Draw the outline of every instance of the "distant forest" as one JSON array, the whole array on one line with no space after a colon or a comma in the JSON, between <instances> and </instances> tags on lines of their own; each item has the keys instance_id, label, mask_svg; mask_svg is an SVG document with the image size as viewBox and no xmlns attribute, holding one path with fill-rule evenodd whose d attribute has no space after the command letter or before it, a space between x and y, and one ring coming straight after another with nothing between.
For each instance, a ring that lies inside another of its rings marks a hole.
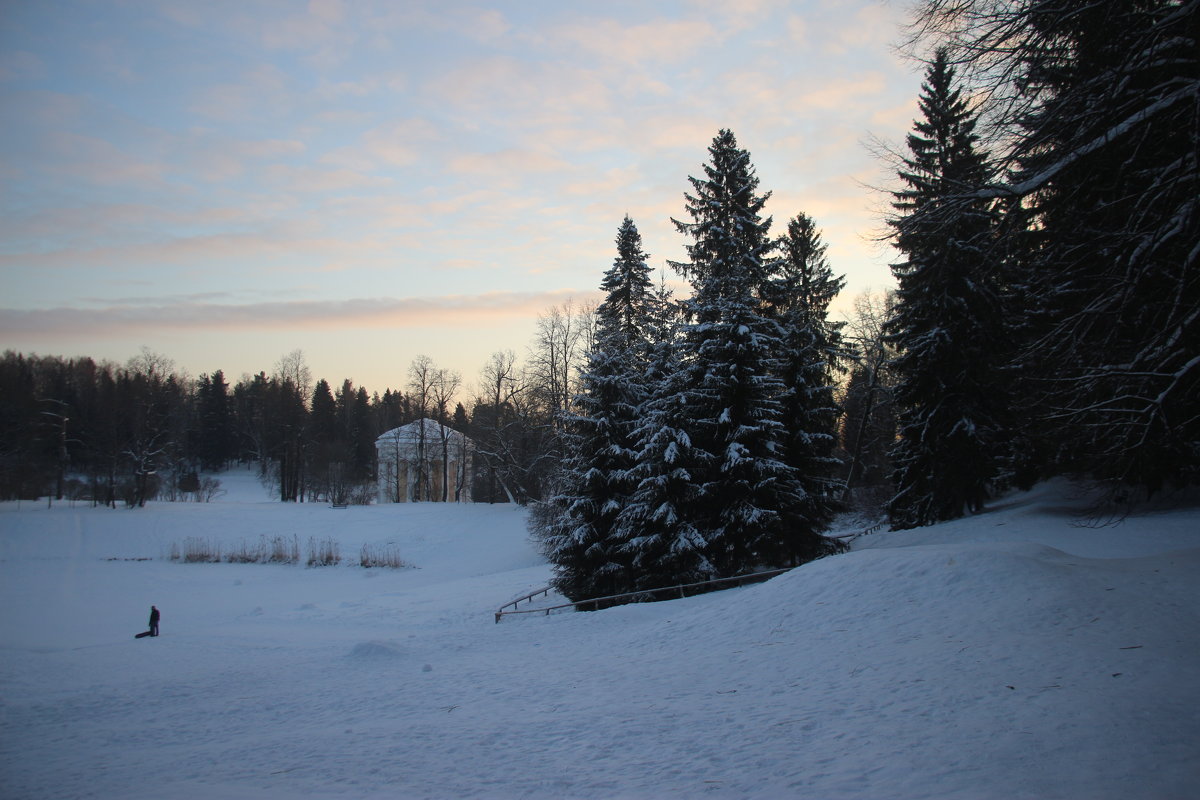
<instances>
[{"instance_id":1,"label":"distant forest","mask_svg":"<svg viewBox=\"0 0 1200 800\"><path fill-rule=\"evenodd\" d=\"M406 387L373 392L346 379L337 384L311 378L300 351L283 356L272 369L232 381L220 370L194 378L178 372L169 358L146 349L123 364L78 357L27 355L7 350L0 358L0 498L7 500L48 498L115 506L140 506L149 500L211 500L221 470L236 465L252 465L279 500L371 502L375 492L375 440L381 434L420 418L431 418L467 435L477 444L472 495L476 502L526 502L541 499L564 454L564 412L574 405L594 326L593 310L567 303L540 314L527 358L521 362L512 351L496 351L478 373L476 396L464 397L461 377L420 356L410 365ZM888 445L894 429L885 385L873 387L866 368L854 368L846 396L847 448L859 455L854 481L886 494ZM860 315L878 327L884 297L859 297ZM864 424L857 410L869 403L870 424Z\"/></svg>"},{"instance_id":2,"label":"distant forest","mask_svg":"<svg viewBox=\"0 0 1200 800\"><path fill-rule=\"evenodd\" d=\"M7 352L0 359L0 498L85 500L102 505L140 506L155 498L171 500L210 499L216 488L211 475L235 464L253 465L280 500L369 502L374 495L375 441L380 434L418 419L429 418L471 436L479 445L473 494L476 500L524 502L539 495L539 478L549 461L556 416L574 389L555 376L571 373L580 349L584 313L569 305L549 311L539 321L539 332L568 348L561 364L518 364L512 352L497 352L480 373L487 395L460 402L461 378L421 355L410 365L406 390L369 391L347 379L334 386L324 379L313 381L300 350L282 357L269 374L264 371L231 382L221 370L194 378L179 374L169 358L146 349L125 364Z\"/></svg>"},{"instance_id":3,"label":"distant forest","mask_svg":"<svg viewBox=\"0 0 1200 800\"><path fill-rule=\"evenodd\" d=\"M379 435L420 418L431 418L469 436L477 445L472 494L476 502L527 502L540 499L563 454L564 411L574 402L594 318L590 310L568 304L547 310L538 320L536 339L524 364L510 351L496 352L480 370L478 396L462 399L461 378L421 356L410 365L408 385L402 390L371 391L346 379L335 385L309 377L301 352L288 353L272 369L231 381L220 370L194 378L178 373L170 359L147 349L123 364L77 357L27 355L9 351L0 356L0 498L7 500L47 498L114 506L140 506L152 499L185 501L211 499L219 489L217 472L235 465L249 465L258 470L266 486L281 500L371 502L375 493L375 440ZM872 425L851 424L851 449L873 453L873 468L857 470L861 483L886 483L887 404L876 399ZM865 393L869 380L856 369L850 395ZM854 448L854 442L871 437L874 447ZM857 419L851 399L847 419Z\"/></svg>"}]
</instances>

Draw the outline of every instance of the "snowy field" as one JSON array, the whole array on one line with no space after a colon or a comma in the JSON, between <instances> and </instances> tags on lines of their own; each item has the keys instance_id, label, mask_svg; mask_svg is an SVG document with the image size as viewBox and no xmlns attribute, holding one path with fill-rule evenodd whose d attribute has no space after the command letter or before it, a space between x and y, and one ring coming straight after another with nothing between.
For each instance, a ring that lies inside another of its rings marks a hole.
<instances>
[{"instance_id":1,"label":"snowy field","mask_svg":"<svg viewBox=\"0 0 1200 800\"><path fill-rule=\"evenodd\" d=\"M523 511L512 507L412 505L344 509L270 502L253 482L224 475L230 494L211 504L155 504L137 511L0 504L0 795L4 798L1113 798L1195 798L1200 788L1200 510L1162 505L1109 528L1079 526L1084 504L1061 482L1001 501L981 516L932 528L860 538L851 553L811 564L760 585L666 603L492 621L497 606L547 582L550 572L526 538ZM347 562L337 567L174 563L170 547L193 535L234 545L263 534L336 539ZM390 571L352 566L362 545L394 545L412 567ZM160 638L135 640L153 603L163 614Z\"/></svg>"}]
</instances>

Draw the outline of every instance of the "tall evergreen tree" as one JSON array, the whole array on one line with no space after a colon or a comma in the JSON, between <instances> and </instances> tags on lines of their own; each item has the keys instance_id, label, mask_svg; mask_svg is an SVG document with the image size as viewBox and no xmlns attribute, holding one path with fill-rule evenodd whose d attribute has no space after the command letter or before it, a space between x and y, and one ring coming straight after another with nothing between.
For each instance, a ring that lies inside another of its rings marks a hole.
<instances>
[{"instance_id":1,"label":"tall evergreen tree","mask_svg":"<svg viewBox=\"0 0 1200 800\"><path fill-rule=\"evenodd\" d=\"M221 370L216 370L210 377L202 374L197 392L198 419L200 434L197 450L203 469L217 470L230 460L236 457L236 447L232 400L229 394L229 387Z\"/></svg>"},{"instance_id":2,"label":"tall evergreen tree","mask_svg":"<svg viewBox=\"0 0 1200 800\"><path fill-rule=\"evenodd\" d=\"M371 398L365 387L360 386L355 392L350 417L350 424L348 428L349 446L351 453L351 479L361 482L368 481L373 473L376 454L375 442L379 432L372 423L371 406Z\"/></svg>"},{"instance_id":3,"label":"tall evergreen tree","mask_svg":"<svg viewBox=\"0 0 1200 800\"><path fill-rule=\"evenodd\" d=\"M838 508L842 483L836 476L842 462L833 457L840 409L834 398L835 372L840 371L848 353L840 331L845 324L828 319L829 306L846 283L843 277L835 276L825 256L827 248L812 218L801 213L789 222L786 235L780 239L777 274L766 291L767 310L783 329L782 350L779 360L779 374L786 390L782 397L785 460L795 471L804 495L799 503L784 510L788 537L781 555L799 562L829 553L830 542L819 534L827 528Z\"/></svg>"},{"instance_id":4,"label":"tall evergreen tree","mask_svg":"<svg viewBox=\"0 0 1200 800\"><path fill-rule=\"evenodd\" d=\"M581 382L581 389L562 435L566 456L556 479L557 489L534 515L535 530L543 539L546 552L556 569L556 585L567 597L578 598L604 596L629 590L633 585L628 552L618 537L617 517L632 491L628 474L634 463L633 428L646 392L642 377L647 359L646 335L651 284L641 237L633 221L626 215L616 237L617 256L600 284L607 295L596 311L596 329Z\"/></svg>"},{"instance_id":5,"label":"tall evergreen tree","mask_svg":"<svg viewBox=\"0 0 1200 800\"><path fill-rule=\"evenodd\" d=\"M976 118L958 87L945 51L939 51L928 69L919 104L922 113L907 141L910 152L898 174L907 187L895 194L895 242L905 259L892 267L899 285L894 317L887 323L891 342L899 352L892 365L899 377L895 392L899 418L899 439L893 452L897 491L888 508L894 528L908 528L954 518L980 509L997 474L998 450L1004 442L1002 384L997 375L1004 356L995 349L1004 338L999 295L989 255L996 223L991 201L962 199L989 178L987 160L977 147Z\"/></svg>"},{"instance_id":6,"label":"tall evergreen tree","mask_svg":"<svg viewBox=\"0 0 1200 800\"><path fill-rule=\"evenodd\" d=\"M311 398L307 437L308 473L311 483L309 488L333 501L338 494L340 485L345 480L347 455L345 442L339 434L336 404L329 383L324 379L319 379L314 386ZM336 502L344 502L344 498L338 497Z\"/></svg>"},{"instance_id":7,"label":"tall evergreen tree","mask_svg":"<svg viewBox=\"0 0 1200 800\"><path fill-rule=\"evenodd\" d=\"M707 470L709 457L692 447L688 433L689 415L684 393L686 377L680 367L679 340L680 308L663 285L653 297L648 334L649 348L644 377L647 395L639 410L639 422L633 432L636 454L629 476L634 491L619 516L620 538L628 551L634 577L634 590L701 581L716 576L716 570L708 559L706 538L697 526L696 507L701 495L693 476Z\"/></svg>"},{"instance_id":8,"label":"tall evergreen tree","mask_svg":"<svg viewBox=\"0 0 1200 800\"><path fill-rule=\"evenodd\" d=\"M782 332L779 324L764 315L757 294L771 276L776 243L770 235L771 219L761 216L770 193L759 194L759 181L748 152L740 148L731 130L721 130L709 147L710 163L704 165L704 177L691 177L692 193L685 195L690 222L673 220L677 229L691 237L688 262L673 264L690 282L694 292L685 304L688 320L683 329L681 366L683 380L677 383L686 411L681 433L700 454L692 478L698 485L699 499L689 515L705 539L707 559L719 575L739 574L777 558L787 537L784 510L796 507L805 497L793 468L784 461L781 395L785 389L778 375Z\"/></svg>"},{"instance_id":9,"label":"tall evergreen tree","mask_svg":"<svg viewBox=\"0 0 1200 800\"><path fill-rule=\"evenodd\" d=\"M343 438L339 435L336 403L329 383L324 379L319 379L316 383L313 390L310 407L310 416L309 433L317 447L328 450L333 443Z\"/></svg>"},{"instance_id":10,"label":"tall evergreen tree","mask_svg":"<svg viewBox=\"0 0 1200 800\"><path fill-rule=\"evenodd\" d=\"M7 350L0 361L0 498L7 500L41 496L45 474L48 470L42 447L38 437L40 408L37 399L37 384L34 364L23 355Z\"/></svg>"}]
</instances>

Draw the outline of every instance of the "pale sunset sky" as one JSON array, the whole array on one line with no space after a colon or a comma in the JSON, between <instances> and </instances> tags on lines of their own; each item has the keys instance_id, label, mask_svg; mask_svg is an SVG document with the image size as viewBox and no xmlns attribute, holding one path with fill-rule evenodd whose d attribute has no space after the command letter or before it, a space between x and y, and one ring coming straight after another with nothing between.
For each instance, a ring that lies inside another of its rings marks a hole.
<instances>
[{"instance_id":1,"label":"pale sunset sky","mask_svg":"<svg viewBox=\"0 0 1200 800\"><path fill-rule=\"evenodd\" d=\"M461 374L468 388L491 353L509 348L523 361L539 313L567 300L594 301L624 214L635 219L656 269L684 257L685 241L669 220L684 217L684 196L719 128L731 128L757 168L777 234L797 212L809 213L823 232L832 266L849 280L839 310L862 290L890 287L892 251L877 242L887 198L871 188L888 182L888 170L866 144L874 137L901 142L916 113L921 68L897 55L907 3L746 0L460 2L456 0L204 0L1 0L0 28L0 350L125 361L147 346L193 376L222 369L231 383L300 348L315 378L350 379L372 391L405 387L408 364L420 353Z\"/></svg>"}]
</instances>

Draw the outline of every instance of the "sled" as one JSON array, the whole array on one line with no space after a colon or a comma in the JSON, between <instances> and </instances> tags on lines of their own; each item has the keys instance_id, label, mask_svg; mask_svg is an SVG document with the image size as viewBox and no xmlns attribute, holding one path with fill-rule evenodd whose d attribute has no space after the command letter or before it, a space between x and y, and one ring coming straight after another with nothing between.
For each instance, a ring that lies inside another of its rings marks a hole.
<instances>
[{"instance_id":1,"label":"sled","mask_svg":"<svg viewBox=\"0 0 1200 800\"><path fill-rule=\"evenodd\" d=\"M135 635L135 639L138 639L146 637L151 636L152 631L145 631Z\"/></svg>"}]
</instances>

